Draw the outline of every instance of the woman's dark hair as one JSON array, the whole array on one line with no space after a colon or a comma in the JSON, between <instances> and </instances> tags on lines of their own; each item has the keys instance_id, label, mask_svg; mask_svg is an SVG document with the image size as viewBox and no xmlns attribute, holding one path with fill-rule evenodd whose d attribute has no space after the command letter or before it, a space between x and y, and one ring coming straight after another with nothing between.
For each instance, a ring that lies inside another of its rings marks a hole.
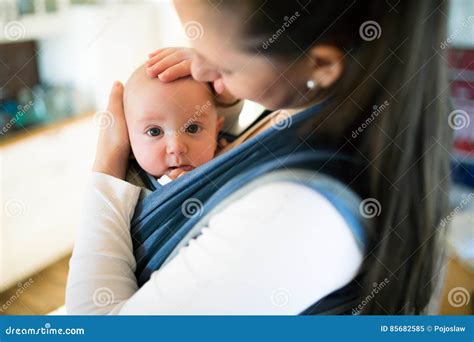
<instances>
[{"instance_id":1,"label":"woman's dark hair","mask_svg":"<svg viewBox=\"0 0 474 342\"><path fill-rule=\"evenodd\" d=\"M374 284L384 283L384 288L363 306L361 314L420 314L426 308L433 293L442 252L438 245L439 239L444 230L440 223L449 210L448 197L450 182L449 152L452 145L452 132L448 124L449 104L445 51L439 46L446 38L446 0L389 1L371 0L319 0L275 1L244 0L219 2L219 9L225 13L242 16L240 31L242 48L264 54L271 58L294 60L316 44L329 44L339 47L345 55L345 68L343 76L331 90L331 106L326 113L314 119L312 136L318 141L328 143L348 151L366 163L366 195L381 203L380 215L374 218L374 244L364 259L361 300L373 292Z\"/></svg>"}]
</instances>

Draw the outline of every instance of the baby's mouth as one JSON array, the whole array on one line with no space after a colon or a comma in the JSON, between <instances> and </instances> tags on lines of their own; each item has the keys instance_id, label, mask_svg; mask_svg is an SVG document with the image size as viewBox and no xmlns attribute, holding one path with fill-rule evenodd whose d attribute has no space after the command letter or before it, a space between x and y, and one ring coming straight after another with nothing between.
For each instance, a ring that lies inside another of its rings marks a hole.
<instances>
[{"instance_id":1,"label":"baby's mouth","mask_svg":"<svg viewBox=\"0 0 474 342\"><path fill-rule=\"evenodd\" d=\"M170 172L176 169L181 169L183 171L190 171L195 168L191 165L179 165L177 166L172 166L168 168L168 172Z\"/></svg>"}]
</instances>

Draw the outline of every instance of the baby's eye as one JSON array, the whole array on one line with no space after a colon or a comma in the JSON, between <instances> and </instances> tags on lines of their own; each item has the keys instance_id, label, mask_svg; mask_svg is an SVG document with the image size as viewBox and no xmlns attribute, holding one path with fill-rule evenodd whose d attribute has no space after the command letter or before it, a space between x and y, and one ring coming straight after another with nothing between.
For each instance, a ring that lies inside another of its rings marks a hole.
<instances>
[{"instance_id":1,"label":"baby's eye","mask_svg":"<svg viewBox=\"0 0 474 342\"><path fill-rule=\"evenodd\" d=\"M190 133L191 134L195 134L199 132L200 131L200 127L199 126L195 124L192 124L187 127L186 132Z\"/></svg>"},{"instance_id":2,"label":"baby's eye","mask_svg":"<svg viewBox=\"0 0 474 342\"><path fill-rule=\"evenodd\" d=\"M150 129L146 132L148 135L153 137L161 135L163 133L162 129L155 127Z\"/></svg>"}]
</instances>

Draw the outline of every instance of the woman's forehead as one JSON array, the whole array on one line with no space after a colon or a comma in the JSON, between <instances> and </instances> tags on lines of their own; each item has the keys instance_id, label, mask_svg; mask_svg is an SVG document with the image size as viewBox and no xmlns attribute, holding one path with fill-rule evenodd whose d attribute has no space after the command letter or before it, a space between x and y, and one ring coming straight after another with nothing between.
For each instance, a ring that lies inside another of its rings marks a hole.
<instances>
[{"instance_id":1,"label":"woman's forehead","mask_svg":"<svg viewBox=\"0 0 474 342\"><path fill-rule=\"evenodd\" d=\"M227 14L222 10L214 8L205 0L175 0L175 7L181 22L186 37L196 51L201 55L208 60L212 60L212 54L219 56L233 50L238 40L238 32L240 28L238 16L232 16Z\"/></svg>"}]
</instances>

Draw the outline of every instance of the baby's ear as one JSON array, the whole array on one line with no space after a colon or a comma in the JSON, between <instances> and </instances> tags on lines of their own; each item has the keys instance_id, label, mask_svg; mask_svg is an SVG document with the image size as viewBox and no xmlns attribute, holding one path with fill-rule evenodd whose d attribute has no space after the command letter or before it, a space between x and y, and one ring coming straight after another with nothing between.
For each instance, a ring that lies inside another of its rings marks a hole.
<instances>
[{"instance_id":1,"label":"baby's ear","mask_svg":"<svg viewBox=\"0 0 474 342\"><path fill-rule=\"evenodd\" d=\"M224 117L222 116L217 116L216 135L217 133L218 135L221 130L223 126L224 122Z\"/></svg>"}]
</instances>

